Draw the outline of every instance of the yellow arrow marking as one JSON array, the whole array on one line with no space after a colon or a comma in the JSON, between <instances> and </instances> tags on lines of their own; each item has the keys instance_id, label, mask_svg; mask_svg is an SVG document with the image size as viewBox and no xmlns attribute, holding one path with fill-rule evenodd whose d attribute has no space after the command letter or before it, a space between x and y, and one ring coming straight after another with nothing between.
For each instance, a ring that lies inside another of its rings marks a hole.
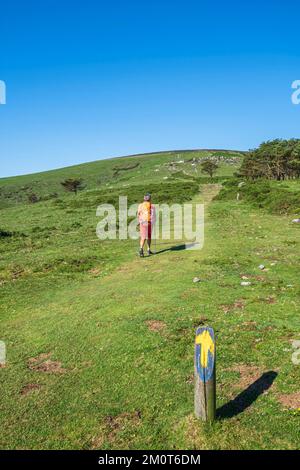
<instances>
[{"instance_id":1,"label":"yellow arrow marking","mask_svg":"<svg viewBox=\"0 0 300 470\"><path fill-rule=\"evenodd\" d=\"M202 333L196 336L196 344L202 345L201 346L201 355L200 360L202 368L203 367L207 367L208 363L208 352L211 352L211 354L215 354L214 353L215 348L214 343L208 330L204 330Z\"/></svg>"}]
</instances>

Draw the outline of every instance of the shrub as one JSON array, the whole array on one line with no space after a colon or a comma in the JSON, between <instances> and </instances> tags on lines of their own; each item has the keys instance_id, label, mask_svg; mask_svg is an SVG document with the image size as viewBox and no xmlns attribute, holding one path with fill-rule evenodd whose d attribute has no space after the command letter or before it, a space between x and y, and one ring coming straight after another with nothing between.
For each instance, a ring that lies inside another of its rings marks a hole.
<instances>
[{"instance_id":1,"label":"shrub","mask_svg":"<svg viewBox=\"0 0 300 470\"><path fill-rule=\"evenodd\" d=\"M28 201L31 203L37 203L39 200L38 196L34 193L32 193L28 195Z\"/></svg>"},{"instance_id":2,"label":"shrub","mask_svg":"<svg viewBox=\"0 0 300 470\"><path fill-rule=\"evenodd\" d=\"M215 199L218 200L231 200L235 199L238 191L240 194L240 200L247 202L256 207L262 208L271 213L286 214L291 213L299 213L300 209L300 190L291 190L288 186L266 180L260 180L252 182L247 181L241 188L237 187L242 180L234 179L233 180L225 182L222 189L219 194Z\"/></svg>"},{"instance_id":3,"label":"shrub","mask_svg":"<svg viewBox=\"0 0 300 470\"><path fill-rule=\"evenodd\" d=\"M83 182L81 178L69 178L60 183L64 188L66 191L75 193L76 195L79 190L83 189Z\"/></svg>"}]
</instances>

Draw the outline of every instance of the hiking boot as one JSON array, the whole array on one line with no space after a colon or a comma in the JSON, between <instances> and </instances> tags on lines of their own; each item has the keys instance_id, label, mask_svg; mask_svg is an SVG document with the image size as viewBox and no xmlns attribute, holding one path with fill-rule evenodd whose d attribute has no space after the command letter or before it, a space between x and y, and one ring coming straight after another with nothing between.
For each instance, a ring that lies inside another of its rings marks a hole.
<instances>
[{"instance_id":1,"label":"hiking boot","mask_svg":"<svg viewBox=\"0 0 300 470\"><path fill-rule=\"evenodd\" d=\"M144 257L144 252L142 248L139 250L139 255L140 257Z\"/></svg>"}]
</instances>

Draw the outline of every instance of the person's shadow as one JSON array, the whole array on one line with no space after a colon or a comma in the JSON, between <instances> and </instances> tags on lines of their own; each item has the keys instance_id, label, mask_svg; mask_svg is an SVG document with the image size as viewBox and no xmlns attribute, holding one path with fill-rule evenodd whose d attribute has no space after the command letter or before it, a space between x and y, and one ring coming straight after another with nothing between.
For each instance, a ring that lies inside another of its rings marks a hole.
<instances>
[{"instance_id":1,"label":"person's shadow","mask_svg":"<svg viewBox=\"0 0 300 470\"><path fill-rule=\"evenodd\" d=\"M184 250L186 249L186 245L184 244L179 244L181 245L177 245L167 248L157 251L156 254L160 254L165 252L174 251L179 251Z\"/></svg>"},{"instance_id":2,"label":"person's shadow","mask_svg":"<svg viewBox=\"0 0 300 470\"><path fill-rule=\"evenodd\" d=\"M261 395L271 387L278 374L272 370L267 372L263 373L261 377L254 382L243 391L235 398L229 402L217 409L217 419L226 419L231 418L243 412L255 402L260 395Z\"/></svg>"}]
</instances>

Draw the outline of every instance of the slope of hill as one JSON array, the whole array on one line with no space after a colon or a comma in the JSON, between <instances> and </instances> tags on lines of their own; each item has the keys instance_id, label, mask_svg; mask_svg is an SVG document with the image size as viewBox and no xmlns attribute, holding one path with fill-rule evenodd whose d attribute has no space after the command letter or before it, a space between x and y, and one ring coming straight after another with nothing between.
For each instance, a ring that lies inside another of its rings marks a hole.
<instances>
[{"instance_id":1,"label":"slope of hill","mask_svg":"<svg viewBox=\"0 0 300 470\"><path fill-rule=\"evenodd\" d=\"M218 161L220 167L216 175L229 176L241 165L243 153L235 151L224 151L192 150L190 151L177 151L163 152L107 159L40 173L0 179L0 208L19 202L27 202L30 195L34 194L40 199L51 199L63 194L64 192L61 182L67 178L82 178L86 189L106 189L112 186L119 186L123 184L137 184L150 182L156 183L168 178L177 171L183 171L196 177L202 176L198 161L205 158L212 158Z\"/></svg>"},{"instance_id":2,"label":"slope of hill","mask_svg":"<svg viewBox=\"0 0 300 470\"><path fill-rule=\"evenodd\" d=\"M266 214L245 197L238 202L230 185L219 199L215 198L223 180L230 178L239 164L230 152L223 155L218 183L208 184L208 178L201 175L193 153L159 154L98 162L42 174L1 180L3 207L0 212L0 279L1 311L0 340L5 341L7 352L6 366L0 368L1 401L0 408L3 431L0 437L0 448L74 449L279 449L299 449L298 422L300 368L292 360L296 340L300 340L299 307L300 290L299 279L299 225L290 223L291 216ZM99 219L96 215L97 205L103 202L117 203L119 194L128 195L130 203L140 201L146 189L153 191L154 202L205 202L205 245L201 251L185 251L182 243L157 240L157 256L138 260L136 240L98 240L95 231ZM195 328L200 324L210 324L216 331L218 356L217 371L217 394L218 418L213 426L206 426L193 418L193 347ZM82 176L88 186L76 196L63 192L60 183L63 178ZM43 199L38 203L28 204L26 184ZM300 184L294 182L288 189L293 192ZM46 196L53 191L59 193L51 199ZM195 275L202 280L193 284ZM250 285L240 285L245 278ZM218 158L220 154L210 154L211 158Z\"/></svg>"}]
</instances>

